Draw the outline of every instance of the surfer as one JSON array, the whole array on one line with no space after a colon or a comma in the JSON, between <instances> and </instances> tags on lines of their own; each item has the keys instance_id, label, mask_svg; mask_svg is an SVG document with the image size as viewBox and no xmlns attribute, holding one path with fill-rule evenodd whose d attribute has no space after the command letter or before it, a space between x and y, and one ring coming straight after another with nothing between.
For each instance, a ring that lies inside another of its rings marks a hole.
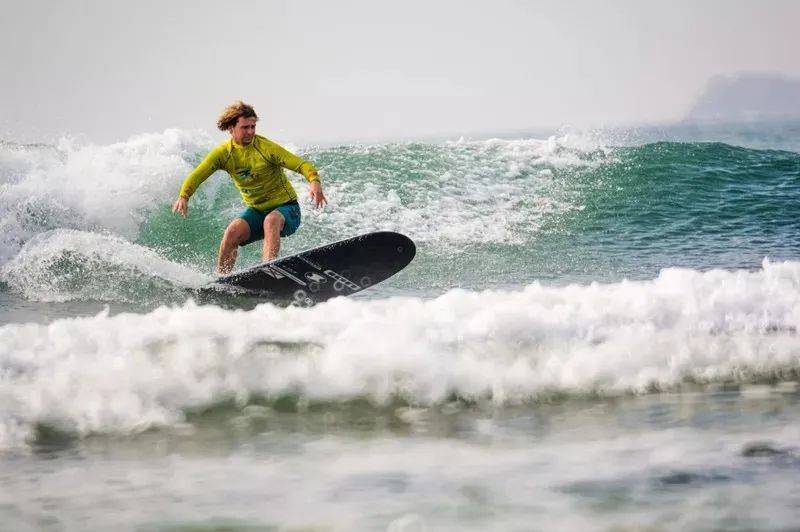
<instances>
[{"instance_id":1,"label":"surfer","mask_svg":"<svg viewBox=\"0 0 800 532\"><path fill-rule=\"evenodd\" d=\"M284 173L283 168L302 174L309 183L311 199L317 208L321 207L328 202L322 190L320 178L313 164L293 154L277 144L255 133L258 117L252 106L238 101L225 108L217 122L219 130L230 132L231 138L214 148L184 180L172 210L186 218L188 214L188 201L199 185L217 170L225 170L230 176L240 193L246 209L226 227L219 249L217 267L217 274L229 274L235 263L239 247L263 239L262 260L267 261L277 258L280 246L280 238L293 234L300 225L301 215L296 192Z\"/></svg>"}]
</instances>

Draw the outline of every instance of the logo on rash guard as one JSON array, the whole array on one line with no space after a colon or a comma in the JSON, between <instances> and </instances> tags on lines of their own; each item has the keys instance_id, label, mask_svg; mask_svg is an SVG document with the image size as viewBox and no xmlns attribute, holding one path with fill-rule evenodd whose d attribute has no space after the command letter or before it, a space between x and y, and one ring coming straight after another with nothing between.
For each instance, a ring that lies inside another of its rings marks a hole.
<instances>
[{"instance_id":1,"label":"logo on rash guard","mask_svg":"<svg viewBox=\"0 0 800 532\"><path fill-rule=\"evenodd\" d=\"M250 179L253 177L250 168L244 168L237 170L237 177L240 179L245 180Z\"/></svg>"}]
</instances>

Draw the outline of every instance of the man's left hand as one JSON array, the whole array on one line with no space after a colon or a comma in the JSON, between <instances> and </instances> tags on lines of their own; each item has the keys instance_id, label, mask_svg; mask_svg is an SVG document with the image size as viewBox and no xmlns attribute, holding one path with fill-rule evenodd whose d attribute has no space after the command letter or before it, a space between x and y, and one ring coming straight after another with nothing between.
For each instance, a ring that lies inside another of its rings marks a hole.
<instances>
[{"instance_id":1,"label":"man's left hand","mask_svg":"<svg viewBox=\"0 0 800 532\"><path fill-rule=\"evenodd\" d=\"M321 184L319 181L315 181L310 184L310 195L315 206L315 207L320 208L327 204L327 200L322 190Z\"/></svg>"}]
</instances>

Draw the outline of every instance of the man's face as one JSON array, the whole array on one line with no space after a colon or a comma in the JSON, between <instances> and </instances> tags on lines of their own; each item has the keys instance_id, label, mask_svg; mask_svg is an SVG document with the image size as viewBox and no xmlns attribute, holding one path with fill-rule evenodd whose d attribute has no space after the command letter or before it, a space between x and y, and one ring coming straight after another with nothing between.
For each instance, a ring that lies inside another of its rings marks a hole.
<instances>
[{"instance_id":1,"label":"man's face","mask_svg":"<svg viewBox=\"0 0 800 532\"><path fill-rule=\"evenodd\" d=\"M255 130L257 119L253 117L247 118L240 117L237 121L236 125L231 128L230 132L235 142L241 145L247 145L251 143L255 135Z\"/></svg>"}]
</instances>

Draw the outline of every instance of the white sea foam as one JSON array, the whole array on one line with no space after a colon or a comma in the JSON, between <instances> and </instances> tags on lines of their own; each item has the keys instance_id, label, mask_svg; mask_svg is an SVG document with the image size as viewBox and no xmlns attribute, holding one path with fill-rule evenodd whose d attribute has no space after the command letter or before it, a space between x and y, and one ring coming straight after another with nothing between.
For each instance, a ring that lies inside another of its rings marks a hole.
<instances>
[{"instance_id":1,"label":"white sea foam","mask_svg":"<svg viewBox=\"0 0 800 532\"><path fill-rule=\"evenodd\" d=\"M343 177L325 183L333 208L320 212L309 212L310 218L321 227L332 227L347 234L383 229L395 230L411 235L417 242L433 242L446 247L459 247L473 243L492 243L519 244L530 240L540 229L545 220L582 206L571 190L570 181L558 173L567 169L578 171L602 165L613 156L613 151L599 143L572 134L545 139L458 141L436 146L423 146L417 144L351 147L348 152L349 158L329 164L325 169L331 175ZM359 163L358 158L366 159L367 163ZM400 172L404 179L396 179Z\"/></svg>"},{"instance_id":2,"label":"white sea foam","mask_svg":"<svg viewBox=\"0 0 800 532\"><path fill-rule=\"evenodd\" d=\"M444 401L452 392L467 398L505 403L527 401L556 392L570 394L614 394L668 388L688 379L703 382L733 381L750 382L757 378L793 376L800 368L800 262L765 263L762 270L751 272L665 270L652 281L548 287L536 283L516 292L471 292L456 290L432 300L405 298L366 301L342 298L308 309L261 306L252 311L229 311L209 306L162 307L146 315L127 314L59 320L48 325L12 324L0 328L0 447L16 446L29 438L36 423L46 422L82 434L96 431L125 433L180 422L185 409L232 398L244 401L253 394L274 397L296 393L313 400L332 401L363 396L379 403L398 395L420 405Z\"/></svg>"},{"instance_id":3,"label":"white sea foam","mask_svg":"<svg viewBox=\"0 0 800 532\"><path fill-rule=\"evenodd\" d=\"M403 231L418 242L435 242L441 247L462 247L471 243L523 243L536 234L545 219L579 207L560 171L566 168L583 169L601 164L612 152L599 143L572 134L547 139L460 141L436 145L400 144L313 149L305 155L319 163L330 205L323 212L303 207L308 229L299 236L307 240L319 234L341 237L378 229ZM0 143L0 265L13 258L34 235L55 229L73 229L113 235L135 242L141 226L154 209L171 204L183 178L214 142L206 132L174 130L135 136L123 142L104 146L62 140L55 146L23 146ZM213 179L204 184L194 203L215 199L224 180ZM220 216L222 224L238 207L238 198ZM301 178L293 176L303 197ZM304 151L287 143L293 151ZM309 240L304 246L320 243Z\"/></svg>"},{"instance_id":4,"label":"white sea foam","mask_svg":"<svg viewBox=\"0 0 800 532\"><path fill-rule=\"evenodd\" d=\"M28 299L39 301L94 300L107 301L135 301L142 296L143 284L161 279L172 286L184 288L195 288L214 280L211 276L163 258L154 251L116 236L68 229L57 229L37 235L25 244L18 254L0 268L0 279Z\"/></svg>"},{"instance_id":5,"label":"white sea foam","mask_svg":"<svg viewBox=\"0 0 800 532\"><path fill-rule=\"evenodd\" d=\"M35 234L55 228L67 228L110 232L130 240L135 239L146 211L157 204L167 204L173 199L181 181L191 169L190 163L195 154L209 148L214 142L203 132L168 130L162 133L137 135L124 142L103 146L91 144L83 145L64 139L55 146L36 146L0 145L0 258L0 264L8 260Z\"/></svg>"}]
</instances>

